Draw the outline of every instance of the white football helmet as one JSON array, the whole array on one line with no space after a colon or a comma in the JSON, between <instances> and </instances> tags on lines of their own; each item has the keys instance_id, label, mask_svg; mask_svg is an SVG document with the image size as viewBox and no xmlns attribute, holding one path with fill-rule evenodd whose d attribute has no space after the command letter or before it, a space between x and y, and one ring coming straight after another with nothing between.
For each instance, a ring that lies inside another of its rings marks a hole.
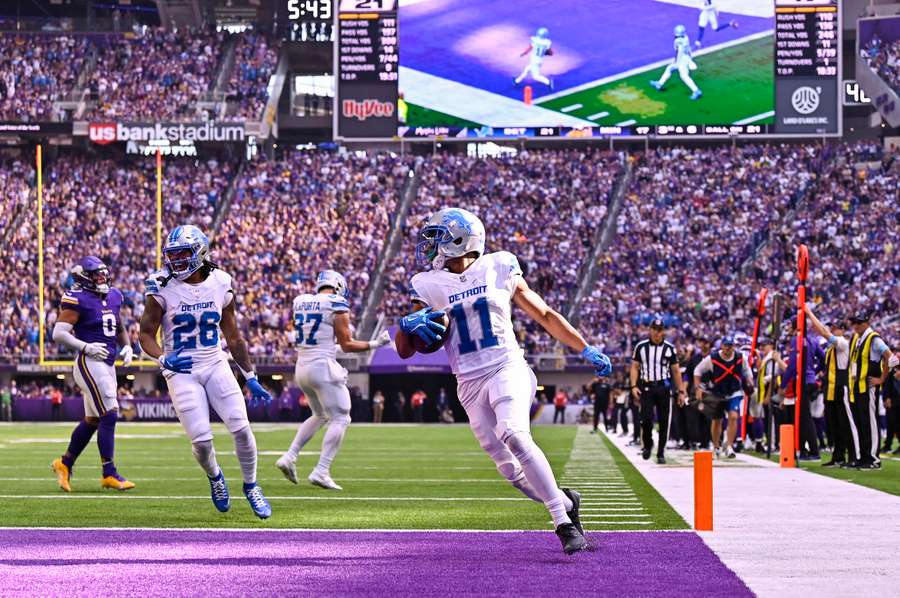
<instances>
[{"instance_id":1,"label":"white football helmet","mask_svg":"<svg viewBox=\"0 0 900 598\"><path fill-rule=\"evenodd\" d=\"M338 272L331 270L325 270L318 274L316 282L316 292L318 293L323 287L332 287L338 295L347 296L348 290L346 280L344 276Z\"/></svg>"},{"instance_id":2,"label":"white football helmet","mask_svg":"<svg viewBox=\"0 0 900 598\"><path fill-rule=\"evenodd\" d=\"M208 237L197 227L192 225L178 226L169 233L163 248L166 266L171 274L178 280L184 280L201 268L209 257L210 250ZM192 251L190 256L179 255L186 250Z\"/></svg>"},{"instance_id":3,"label":"white football helmet","mask_svg":"<svg viewBox=\"0 0 900 598\"><path fill-rule=\"evenodd\" d=\"M475 251L479 256L485 254L485 243L486 235L484 226L476 215L464 209L456 208L445 208L432 215L420 232L421 241L416 246L417 262L424 264L431 263L433 268L442 269L446 259L460 257Z\"/></svg>"}]
</instances>

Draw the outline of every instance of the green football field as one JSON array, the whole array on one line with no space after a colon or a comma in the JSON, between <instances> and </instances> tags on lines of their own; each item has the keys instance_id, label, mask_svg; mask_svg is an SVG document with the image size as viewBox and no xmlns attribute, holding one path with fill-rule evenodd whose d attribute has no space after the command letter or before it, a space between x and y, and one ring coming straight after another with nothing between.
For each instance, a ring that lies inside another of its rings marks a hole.
<instances>
[{"instance_id":1,"label":"green football field","mask_svg":"<svg viewBox=\"0 0 900 598\"><path fill-rule=\"evenodd\" d=\"M254 425L260 454L258 479L273 507L273 518L263 522L253 516L240 491L240 475L229 437L221 426L215 426L217 454L232 493L232 511L222 514L213 509L206 479L191 455L189 444L177 424L121 424L117 429L117 464L121 473L138 485L126 494L99 488L100 467L95 443L88 447L76 465L71 494L60 492L48 464L65 450L72 424L0 425L0 504L3 526L226 527L385 529L550 529L549 517L542 505L527 500L500 477L490 459L480 449L467 426L352 425L331 472L344 491L332 493L304 483L293 485L272 465L294 436L295 426ZM568 485L583 492L586 530L684 529L688 526L611 444L583 428L538 426L534 430L535 439L543 447L563 487ZM305 478L317 459L321 433L301 456L297 471Z\"/></svg>"},{"instance_id":2,"label":"green football field","mask_svg":"<svg viewBox=\"0 0 900 598\"><path fill-rule=\"evenodd\" d=\"M773 39L768 36L695 57L698 68L691 76L704 95L696 101L690 100L690 92L675 72L661 92L650 86L650 81L659 79L664 69L660 67L543 102L537 101L540 106L585 119L595 115L592 121L599 125L613 125L631 120L647 125L730 124L774 111ZM774 114L751 121L755 124L774 124ZM604 112L609 114L601 117L595 116Z\"/></svg>"}]
</instances>

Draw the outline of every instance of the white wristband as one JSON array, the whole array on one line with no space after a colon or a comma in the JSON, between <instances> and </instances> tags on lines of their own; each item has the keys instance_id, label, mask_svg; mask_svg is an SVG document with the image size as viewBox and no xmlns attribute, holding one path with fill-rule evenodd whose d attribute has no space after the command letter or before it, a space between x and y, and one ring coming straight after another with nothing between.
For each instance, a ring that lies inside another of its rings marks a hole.
<instances>
[{"instance_id":1,"label":"white wristband","mask_svg":"<svg viewBox=\"0 0 900 598\"><path fill-rule=\"evenodd\" d=\"M246 382L247 381L248 381L256 378L256 374L252 370L248 372L243 369L238 363L237 365L238 369L240 370Z\"/></svg>"}]
</instances>

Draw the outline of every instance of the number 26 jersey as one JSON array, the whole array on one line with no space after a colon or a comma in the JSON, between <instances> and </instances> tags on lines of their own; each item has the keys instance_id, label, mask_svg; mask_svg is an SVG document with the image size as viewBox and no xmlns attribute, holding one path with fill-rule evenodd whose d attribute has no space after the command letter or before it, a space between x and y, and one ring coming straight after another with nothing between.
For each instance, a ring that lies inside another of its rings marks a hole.
<instances>
[{"instance_id":1,"label":"number 26 jersey","mask_svg":"<svg viewBox=\"0 0 900 598\"><path fill-rule=\"evenodd\" d=\"M515 256L508 252L496 252L482 255L461 274L455 274L445 270L434 270L417 274L412 279L412 300L447 313L450 319L450 336L444 344L452 371L461 380L474 379L490 373L506 363L524 363L524 354L515 337L511 316L511 300L522 271Z\"/></svg>"},{"instance_id":2,"label":"number 26 jersey","mask_svg":"<svg viewBox=\"0 0 900 598\"><path fill-rule=\"evenodd\" d=\"M205 280L198 284L189 284L173 278L167 280L169 273L165 269L153 273L145 280L145 295L154 297L164 310L162 325L164 337L164 352L168 353L182 349L182 355L193 357L193 371L228 359L221 347L219 325L223 310L233 299L232 280L230 275L218 269L213 269Z\"/></svg>"}]
</instances>

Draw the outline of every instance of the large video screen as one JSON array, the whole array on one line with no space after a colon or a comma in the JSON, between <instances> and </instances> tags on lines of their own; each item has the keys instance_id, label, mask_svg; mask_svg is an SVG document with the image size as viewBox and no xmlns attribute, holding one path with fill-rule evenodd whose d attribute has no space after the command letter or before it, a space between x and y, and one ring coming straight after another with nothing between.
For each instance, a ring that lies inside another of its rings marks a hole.
<instances>
[{"instance_id":1,"label":"large video screen","mask_svg":"<svg viewBox=\"0 0 900 598\"><path fill-rule=\"evenodd\" d=\"M840 4L836 0L402 0L341 0L336 71L339 75L338 137L385 137L389 129L394 137L591 137L613 135L840 135Z\"/></svg>"},{"instance_id":2,"label":"large video screen","mask_svg":"<svg viewBox=\"0 0 900 598\"><path fill-rule=\"evenodd\" d=\"M774 124L774 3L757 0L611 0L588 2L581 0L517 0L513 2L490 0L400 0L400 34L399 90L408 105L406 125L415 126L537 127L615 125L718 125L740 123Z\"/></svg>"}]
</instances>

